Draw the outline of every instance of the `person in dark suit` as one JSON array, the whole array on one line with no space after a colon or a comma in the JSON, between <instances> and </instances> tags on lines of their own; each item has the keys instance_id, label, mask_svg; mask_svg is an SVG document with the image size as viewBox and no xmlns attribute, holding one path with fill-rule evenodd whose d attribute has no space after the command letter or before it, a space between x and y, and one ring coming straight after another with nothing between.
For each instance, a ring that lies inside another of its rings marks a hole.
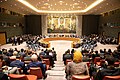
<instances>
[{"instance_id":1,"label":"person in dark suit","mask_svg":"<svg viewBox=\"0 0 120 80\"><path fill-rule=\"evenodd\" d=\"M72 59L72 55L70 54L70 50L68 49L63 55L63 59L65 66L66 64L66 60L68 59Z\"/></svg>"},{"instance_id":2,"label":"person in dark suit","mask_svg":"<svg viewBox=\"0 0 120 80\"><path fill-rule=\"evenodd\" d=\"M21 61L20 60L20 56L16 56L16 60L11 62L10 65L10 67L14 67L21 68L22 69L24 74L28 73L27 72L26 68L25 67L25 63Z\"/></svg>"},{"instance_id":3,"label":"person in dark suit","mask_svg":"<svg viewBox=\"0 0 120 80\"><path fill-rule=\"evenodd\" d=\"M52 56L50 54L49 56L49 51L47 49L46 54L47 55L43 55L43 59L49 59L50 63L50 66L53 67L54 67L54 61Z\"/></svg>"},{"instance_id":4,"label":"person in dark suit","mask_svg":"<svg viewBox=\"0 0 120 80\"><path fill-rule=\"evenodd\" d=\"M46 65L44 64L40 61L38 61L38 56L35 54L34 53L31 57L32 62L31 62L27 65L27 69L30 69L30 67L40 67L44 78L46 78Z\"/></svg>"},{"instance_id":5,"label":"person in dark suit","mask_svg":"<svg viewBox=\"0 0 120 80\"><path fill-rule=\"evenodd\" d=\"M19 46L21 42L20 41L20 36L19 37L18 35L17 40Z\"/></svg>"},{"instance_id":6,"label":"person in dark suit","mask_svg":"<svg viewBox=\"0 0 120 80\"><path fill-rule=\"evenodd\" d=\"M10 65L12 67L24 68L25 64L24 66L24 62L20 61L20 56L16 56L16 60L11 62Z\"/></svg>"},{"instance_id":7,"label":"person in dark suit","mask_svg":"<svg viewBox=\"0 0 120 80\"><path fill-rule=\"evenodd\" d=\"M115 63L114 57L110 56L106 58L107 64L108 62L107 68L100 69L96 75L95 76L94 80L103 80L104 76L115 76L120 75L120 68L115 68L114 65L114 61Z\"/></svg>"}]
</instances>

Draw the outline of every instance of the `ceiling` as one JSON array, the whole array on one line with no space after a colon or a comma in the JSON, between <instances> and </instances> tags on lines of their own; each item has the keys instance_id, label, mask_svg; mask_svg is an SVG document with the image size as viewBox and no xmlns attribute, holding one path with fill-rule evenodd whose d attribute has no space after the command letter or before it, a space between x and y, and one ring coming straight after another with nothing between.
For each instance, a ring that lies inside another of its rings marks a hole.
<instances>
[{"instance_id":1,"label":"ceiling","mask_svg":"<svg viewBox=\"0 0 120 80\"><path fill-rule=\"evenodd\" d=\"M40 15L53 14L79 14L77 15L93 14L98 15L106 12L109 11L120 8L120 0L0 0L0 7L5 8L12 11L20 13L25 15L29 15L33 14L37 15L42 14ZM88 8L92 5L94 4L95 6L87 10L87 8ZM99 1L103 1L102 2L96 5L96 3L94 3ZM27 5L27 4L33 7L32 8L32 9L25 5ZM20 2L22 2L27 2L24 4Z\"/></svg>"}]
</instances>

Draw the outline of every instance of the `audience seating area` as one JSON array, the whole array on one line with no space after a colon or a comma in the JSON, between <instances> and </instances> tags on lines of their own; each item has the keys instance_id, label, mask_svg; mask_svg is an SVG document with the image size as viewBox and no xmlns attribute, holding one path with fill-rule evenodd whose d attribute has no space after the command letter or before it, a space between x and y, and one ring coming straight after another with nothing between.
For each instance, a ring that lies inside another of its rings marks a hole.
<instances>
[{"instance_id":1,"label":"audience seating area","mask_svg":"<svg viewBox=\"0 0 120 80\"><path fill-rule=\"evenodd\" d=\"M55 48L51 49L44 48L44 50L41 49L42 45L40 44L42 43L38 41L43 38L41 37L43 36L35 36L27 35L21 38L23 39L21 40L25 41L28 48L28 50L23 49L23 50L12 49L6 50L8 49L2 49L0 52L0 71L3 71L5 74L3 67L4 66L13 67L17 67L17 69L19 72L20 73L12 74L13 73L8 74L10 80L30 80L45 79L45 75L43 75L43 69L39 66L33 65L33 67L28 68L28 64L29 65L33 62L34 62L31 58L34 54L35 55L37 56L37 60L35 62L37 62L43 65L45 65L44 69L45 71L49 70L54 67L54 61L56 61L56 51L53 49ZM106 58L109 56L111 56L115 58L114 68L120 68L120 45L118 45L117 50L110 50L109 48L108 52L106 49L102 50L102 48L100 51L96 51L93 49L97 46L97 42L101 42L99 40L100 36L95 35L91 35L91 38L90 36L88 37L86 36L82 37L75 36L75 40L77 40L77 42L81 44L80 47L81 47L81 51L83 58L83 62L87 62L86 63L89 69L89 72L92 64L96 65L93 67L98 71L105 66L106 66ZM65 66L65 68L67 64L73 61L74 50L73 48L73 52L68 50L64 53L63 54L63 59ZM74 75L72 76L72 80L90 80L90 78L93 79L93 75L91 74L88 76L84 76ZM119 80L120 78L120 76L105 76L103 80ZM11 63L18 60L24 63L24 66L19 65L19 63L16 63L15 66L11 66ZM27 68L27 72L29 73L24 73L24 72ZM41 51L39 53L35 52L37 51ZM69 39L71 39L73 40L74 37L73 37ZM81 37L81 42L80 43L80 39ZM68 39L69 38L66 38L64 39ZM61 37L60 37L61 39L63 38ZM53 38L51 38L49 39L53 39ZM100 55L103 54L102 56ZM33 39L34 37L34 41ZM15 44L14 42L13 44ZM15 53L16 52L18 53Z\"/></svg>"}]
</instances>

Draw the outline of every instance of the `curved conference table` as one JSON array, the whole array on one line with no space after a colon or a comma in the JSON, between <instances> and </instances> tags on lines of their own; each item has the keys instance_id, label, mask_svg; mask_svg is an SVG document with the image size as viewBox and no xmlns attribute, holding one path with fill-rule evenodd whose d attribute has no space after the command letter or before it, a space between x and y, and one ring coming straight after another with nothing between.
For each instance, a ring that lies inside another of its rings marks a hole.
<instances>
[{"instance_id":1,"label":"curved conference table","mask_svg":"<svg viewBox=\"0 0 120 80\"><path fill-rule=\"evenodd\" d=\"M78 38L64 37L53 37L51 38L46 38L39 40L40 43L42 47L47 48L51 47L50 46L50 42L49 41L61 40L72 41L71 46L72 48L76 48L80 47L81 40Z\"/></svg>"}]
</instances>

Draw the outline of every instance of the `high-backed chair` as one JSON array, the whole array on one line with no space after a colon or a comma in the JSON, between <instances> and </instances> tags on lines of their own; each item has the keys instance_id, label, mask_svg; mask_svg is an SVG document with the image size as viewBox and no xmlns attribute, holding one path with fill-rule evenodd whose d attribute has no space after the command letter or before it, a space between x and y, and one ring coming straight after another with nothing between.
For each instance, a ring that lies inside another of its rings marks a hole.
<instances>
[{"instance_id":1,"label":"high-backed chair","mask_svg":"<svg viewBox=\"0 0 120 80\"><path fill-rule=\"evenodd\" d=\"M7 75L10 77L10 80L28 80L26 76L24 75L11 74Z\"/></svg>"},{"instance_id":2,"label":"high-backed chair","mask_svg":"<svg viewBox=\"0 0 120 80\"><path fill-rule=\"evenodd\" d=\"M94 61L95 65L97 62L100 62L101 58L99 57L95 57Z\"/></svg>"},{"instance_id":3,"label":"high-backed chair","mask_svg":"<svg viewBox=\"0 0 120 80\"><path fill-rule=\"evenodd\" d=\"M47 71L50 67L50 60L48 59L43 59L43 60L46 65L46 66Z\"/></svg>"},{"instance_id":4,"label":"high-backed chair","mask_svg":"<svg viewBox=\"0 0 120 80\"><path fill-rule=\"evenodd\" d=\"M100 60L100 62L96 62L97 65L100 66L103 64L105 64L105 60L101 59L103 60Z\"/></svg>"},{"instance_id":5,"label":"high-backed chair","mask_svg":"<svg viewBox=\"0 0 120 80\"><path fill-rule=\"evenodd\" d=\"M90 76L85 75L87 76L75 75L73 75L72 78L72 80L90 80Z\"/></svg>"},{"instance_id":6,"label":"high-backed chair","mask_svg":"<svg viewBox=\"0 0 120 80\"><path fill-rule=\"evenodd\" d=\"M120 75L116 76L106 76L102 79L105 80L120 80Z\"/></svg>"},{"instance_id":7,"label":"high-backed chair","mask_svg":"<svg viewBox=\"0 0 120 80\"><path fill-rule=\"evenodd\" d=\"M37 76L33 75L27 75L15 74L10 74L8 75L10 79L11 80L37 80Z\"/></svg>"},{"instance_id":8,"label":"high-backed chair","mask_svg":"<svg viewBox=\"0 0 120 80\"><path fill-rule=\"evenodd\" d=\"M45 64L50 66L50 60L48 59L43 59L44 62L45 60Z\"/></svg>"},{"instance_id":9,"label":"high-backed chair","mask_svg":"<svg viewBox=\"0 0 120 80\"><path fill-rule=\"evenodd\" d=\"M115 62L114 65L114 67L119 67L120 66L120 62Z\"/></svg>"},{"instance_id":10,"label":"high-backed chair","mask_svg":"<svg viewBox=\"0 0 120 80\"><path fill-rule=\"evenodd\" d=\"M32 61L29 60L24 61L25 64L28 64Z\"/></svg>"},{"instance_id":11,"label":"high-backed chair","mask_svg":"<svg viewBox=\"0 0 120 80\"><path fill-rule=\"evenodd\" d=\"M66 65L70 62L72 62L72 59L66 59Z\"/></svg>"},{"instance_id":12,"label":"high-backed chair","mask_svg":"<svg viewBox=\"0 0 120 80\"><path fill-rule=\"evenodd\" d=\"M89 69L90 66L90 62L86 62L86 63Z\"/></svg>"},{"instance_id":13,"label":"high-backed chair","mask_svg":"<svg viewBox=\"0 0 120 80\"><path fill-rule=\"evenodd\" d=\"M2 66L3 62L1 60L0 65L0 72L2 72Z\"/></svg>"},{"instance_id":14,"label":"high-backed chair","mask_svg":"<svg viewBox=\"0 0 120 80\"><path fill-rule=\"evenodd\" d=\"M9 56L10 61L15 61L16 59L16 57L15 56L11 56L10 58Z\"/></svg>"},{"instance_id":15,"label":"high-backed chair","mask_svg":"<svg viewBox=\"0 0 120 80\"><path fill-rule=\"evenodd\" d=\"M40 67L31 67L30 70L30 74L32 75L36 75L38 79L42 79L43 77L42 72Z\"/></svg>"}]
</instances>

